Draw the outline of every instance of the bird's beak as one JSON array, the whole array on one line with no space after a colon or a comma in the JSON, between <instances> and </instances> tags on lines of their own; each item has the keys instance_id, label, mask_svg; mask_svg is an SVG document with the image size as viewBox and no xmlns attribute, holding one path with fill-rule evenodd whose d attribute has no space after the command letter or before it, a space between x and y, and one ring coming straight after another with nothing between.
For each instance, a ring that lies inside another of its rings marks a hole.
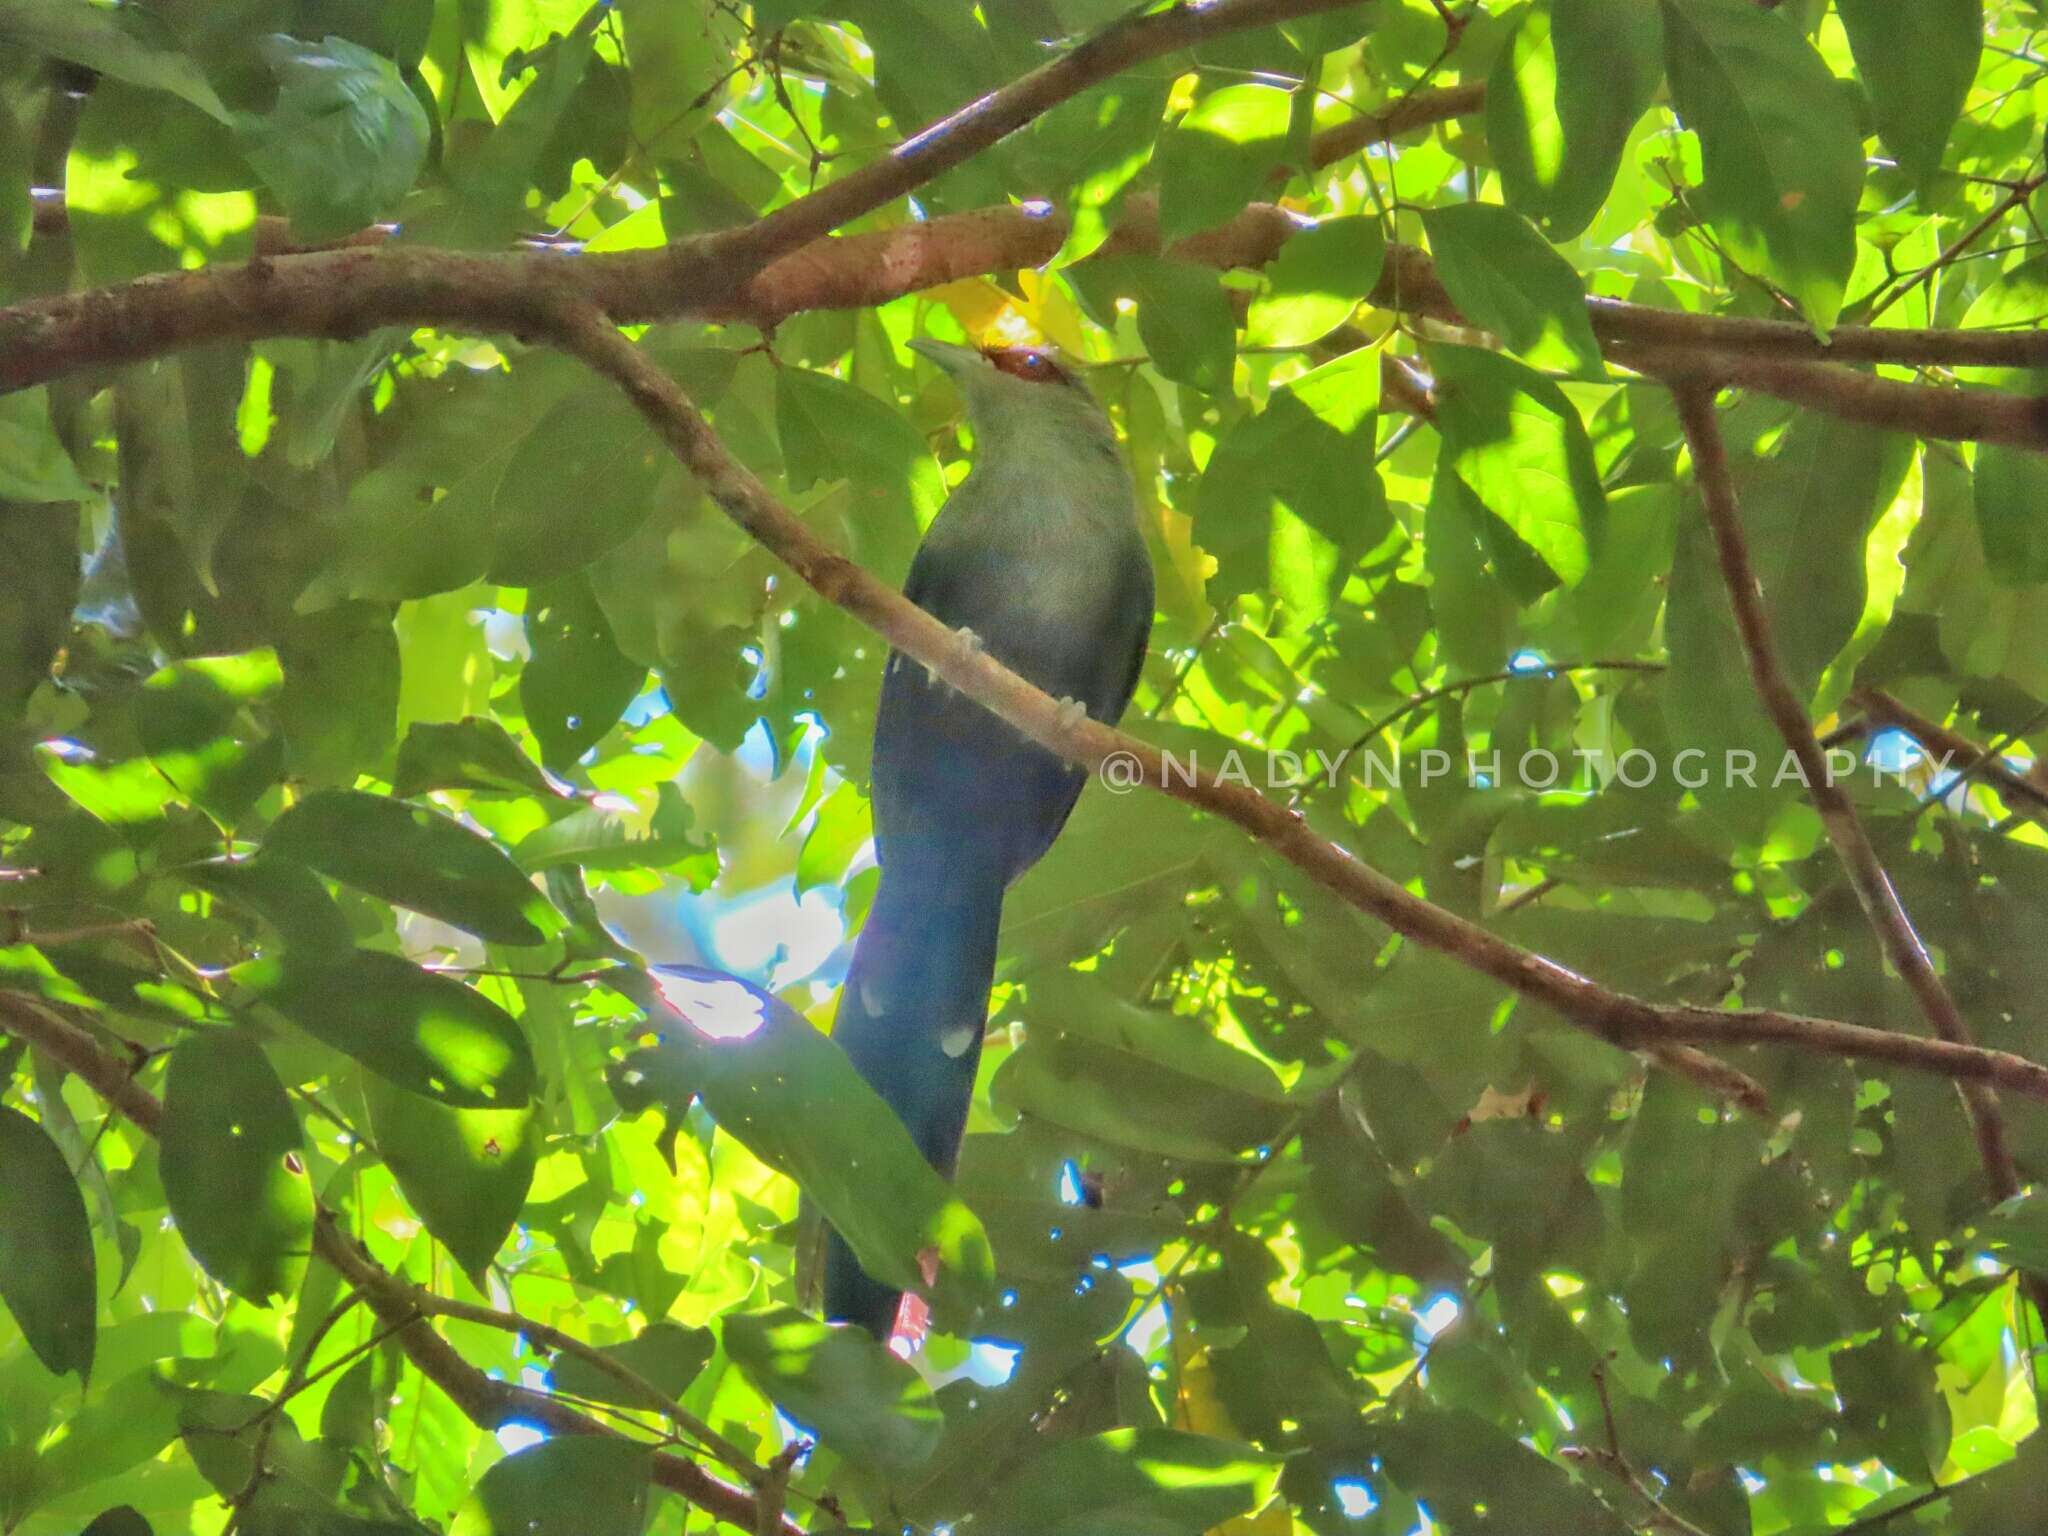
<instances>
[{"instance_id":1,"label":"bird's beak","mask_svg":"<svg viewBox=\"0 0 2048 1536\"><path fill-rule=\"evenodd\" d=\"M969 367L987 367L987 359L976 349L919 337L907 343L910 349L927 358L948 373L956 376Z\"/></svg>"}]
</instances>

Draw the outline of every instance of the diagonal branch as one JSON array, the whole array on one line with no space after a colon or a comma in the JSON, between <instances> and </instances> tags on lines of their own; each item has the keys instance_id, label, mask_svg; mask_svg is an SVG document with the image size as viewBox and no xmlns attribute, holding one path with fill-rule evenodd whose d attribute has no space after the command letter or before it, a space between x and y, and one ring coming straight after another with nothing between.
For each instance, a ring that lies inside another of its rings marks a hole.
<instances>
[{"instance_id":1,"label":"diagonal branch","mask_svg":"<svg viewBox=\"0 0 2048 1536\"><path fill-rule=\"evenodd\" d=\"M490 1431L514 1421L537 1424L557 1434L615 1434L613 1430L552 1397L485 1375L424 1323L431 1314L448 1310L444 1301L385 1269L322 1207L314 1226L314 1252L338 1271L395 1337L411 1362L477 1426ZM131 1068L100 1046L90 1034L19 994L0 990L0 1027L66 1068L144 1132L162 1135L163 1103L136 1081ZM714 1478L695 1463L672 1453L654 1452L653 1480L722 1520L746 1530L755 1530L757 1504L752 1492ZM801 1527L785 1519L782 1536L802 1536Z\"/></svg>"},{"instance_id":2,"label":"diagonal branch","mask_svg":"<svg viewBox=\"0 0 2048 1536\"><path fill-rule=\"evenodd\" d=\"M1763 592L1749 553L1710 384L1688 380L1673 391L1754 688L1765 711L1802 769L1811 799L1888 961L1906 984L1924 1018L1944 1043L1971 1046L1973 1033L1944 985L1843 789L1835 783L1803 703L1784 676L1763 604ZM2017 1193L2020 1184L1994 1089L1980 1081L1961 1086L1991 1193L2000 1201Z\"/></svg>"},{"instance_id":3,"label":"diagonal branch","mask_svg":"<svg viewBox=\"0 0 2048 1536\"><path fill-rule=\"evenodd\" d=\"M1927 718L1883 689L1861 686L1850 695L1850 702L1861 709L1868 719L1905 732L1931 753L1939 753L1962 766L1958 784L1974 776L1987 780L2018 814L2048 827L2048 789L2009 766L1999 754L2000 747L1983 747L1949 727Z\"/></svg>"},{"instance_id":4,"label":"diagonal branch","mask_svg":"<svg viewBox=\"0 0 2048 1536\"><path fill-rule=\"evenodd\" d=\"M1692 1048L1698 1042L1737 1044L1775 1043L1824 1055L1864 1057L1975 1083L1995 1083L2048 1103L2048 1068L2006 1052L1767 1010L1724 1010L1654 1003L1607 988L1425 900L1310 829L1304 817L1245 785L1167 764L1159 749L1097 721L1074 721L1053 699L822 541L749 470L729 454L677 383L595 310L566 305L532 327L619 385L715 502L821 595L1049 750L1094 771L1113 757L1138 780L1232 822L1344 900L1408 938L1494 978L1521 997L1622 1048L1645 1051L1718 1094L1761 1109L1762 1090L1733 1068Z\"/></svg>"}]
</instances>

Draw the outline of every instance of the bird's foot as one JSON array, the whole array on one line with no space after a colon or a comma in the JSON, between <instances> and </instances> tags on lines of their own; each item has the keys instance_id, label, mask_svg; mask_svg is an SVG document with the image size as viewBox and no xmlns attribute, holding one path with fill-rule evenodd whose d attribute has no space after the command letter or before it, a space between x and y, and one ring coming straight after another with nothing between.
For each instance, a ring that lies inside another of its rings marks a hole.
<instances>
[{"instance_id":1,"label":"bird's foot","mask_svg":"<svg viewBox=\"0 0 2048 1536\"><path fill-rule=\"evenodd\" d=\"M1057 703L1056 723L1062 731L1070 731L1078 728L1087 717L1086 707L1082 701L1068 696L1062 696Z\"/></svg>"},{"instance_id":2,"label":"bird's foot","mask_svg":"<svg viewBox=\"0 0 2048 1536\"><path fill-rule=\"evenodd\" d=\"M969 627L963 625L953 633L953 648L958 659L964 662L982 653L985 648L981 637ZM926 667L926 686L942 685L945 681L935 668Z\"/></svg>"}]
</instances>

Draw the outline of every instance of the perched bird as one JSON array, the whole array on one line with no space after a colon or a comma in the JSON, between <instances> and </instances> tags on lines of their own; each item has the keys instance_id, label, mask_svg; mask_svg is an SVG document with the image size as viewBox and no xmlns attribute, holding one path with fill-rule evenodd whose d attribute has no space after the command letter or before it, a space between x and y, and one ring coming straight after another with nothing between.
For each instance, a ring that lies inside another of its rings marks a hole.
<instances>
[{"instance_id":1,"label":"perched bird","mask_svg":"<svg viewBox=\"0 0 2048 1536\"><path fill-rule=\"evenodd\" d=\"M950 1178L958 1154L981 1048L1004 892L1051 846L1077 799L1086 776L907 658L893 652L886 664L874 740L872 790L880 884L851 959L833 1033L862 1075L894 1109L931 1165ZM1133 483L1104 410L1074 373L1050 352L1030 346L980 350L921 340L909 344L952 376L964 397L977 451L974 467L937 515L913 561L905 592L911 600L1047 692L1110 724L1122 716L1138 677L1154 612L1154 578L1137 520ZM900 1294L863 1274L846 1243L833 1232L825 1261L827 1317L859 1324L883 1339L892 1332Z\"/></svg>"}]
</instances>

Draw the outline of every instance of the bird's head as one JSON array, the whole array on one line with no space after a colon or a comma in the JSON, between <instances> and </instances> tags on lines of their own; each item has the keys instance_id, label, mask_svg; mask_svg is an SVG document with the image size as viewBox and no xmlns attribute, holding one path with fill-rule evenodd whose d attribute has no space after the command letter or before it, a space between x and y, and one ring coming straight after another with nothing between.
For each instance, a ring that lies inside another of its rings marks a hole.
<instances>
[{"instance_id":1,"label":"bird's head","mask_svg":"<svg viewBox=\"0 0 2048 1536\"><path fill-rule=\"evenodd\" d=\"M918 338L908 345L950 375L958 386L979 439L1049 430L1083 431L1114 446L1114 435L1106 413L1071 363L1050 348L1038 346L975 348Z\"/></svg>"}]
</instances>

